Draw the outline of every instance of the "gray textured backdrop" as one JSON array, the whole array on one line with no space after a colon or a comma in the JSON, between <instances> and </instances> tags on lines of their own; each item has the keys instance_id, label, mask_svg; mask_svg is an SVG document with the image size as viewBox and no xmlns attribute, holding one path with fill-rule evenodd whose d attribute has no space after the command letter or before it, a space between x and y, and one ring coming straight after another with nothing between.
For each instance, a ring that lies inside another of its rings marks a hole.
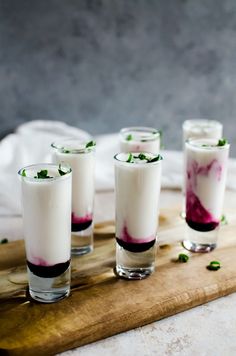
<instances>
[{"instance_id":1,"label":"gray textured backdrop","mask_svg":"<svg viewBox=\"0 0 236 356\"><path fill-rule=\"evenodd\" d=\"M235 121L236 111L236 0L230 0L74 0L0 0L0 137L20 123L28 120L40 118L62 120L87 130L93 134L118 131L123 126L138 124L150 125L164 130L165 148L181 148L181 124L184 119L191 117L206 117L218 119L223 122L226 135L236 147ZM232 152L236 156L236 148L232 146Z\"/></svg>"}]
</instances>

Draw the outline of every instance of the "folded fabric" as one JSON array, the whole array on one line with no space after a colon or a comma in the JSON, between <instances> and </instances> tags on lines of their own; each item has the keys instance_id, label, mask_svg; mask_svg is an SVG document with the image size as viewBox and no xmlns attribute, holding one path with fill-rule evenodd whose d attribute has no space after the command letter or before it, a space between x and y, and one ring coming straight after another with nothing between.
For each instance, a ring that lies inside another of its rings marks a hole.
<instances>
[{"instance_id":1,"label":"folded fabric","mask_svg":"<svg viewBox=\"0 0 236 356\"><path fill-rule=\"evenodd\" d=\"M84 131L74 127L69 126L62 122L54 121L37 120L20 125L16 131L16 132L5 137L0 143L1 170L0 181L0 214L3 215L21 214L20 182L17 175L20 168L30 164L39 163L51 162L51 153L50 144L57 139L65 137L75 137L79 139L90 139L90 135Z\"/></svg>"},{"instance_id":2,"label":"folded fabric","mask_svg":"<svg viewBox=\"0 0 236 356\"><path fill-rule=\"evenodd\" d=\"M20 182L17 176L18 170L24 166L36 163L52 162L50 143L61 138L72 137L84 140L90 140L91 136L86 132L75 127L70 126L62 122L37 120L19 126L16 132L5 137L0 143L1 170L0 181L0 215L8 215L21 214L20 193ZM117 132L116 134L102 135L95 137L97 143L96 154L96 182L95 186L97 191L114 190L114 166L113 157L119 150L119 137ZM183 156L182 152L165 150L161 152L163 159L162 188L177 189L181 189L183 178ZM229 162L227 188L236 190L236 160L232 159Z\"/></svg>"}]
</instances>

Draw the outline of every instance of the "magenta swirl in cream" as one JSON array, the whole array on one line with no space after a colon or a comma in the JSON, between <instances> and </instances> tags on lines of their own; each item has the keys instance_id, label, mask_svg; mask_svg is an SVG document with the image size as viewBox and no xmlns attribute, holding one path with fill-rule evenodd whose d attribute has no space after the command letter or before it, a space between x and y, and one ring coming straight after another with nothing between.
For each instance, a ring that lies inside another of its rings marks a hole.
<instances>
[{"instance_id":1,"label":"magenta swirl in cream","mask_svg":"<svg viewBox=\"0 0 236 356\"><path fill-rule=\"evenodd\" d=\"M188 162L187 177L187 183L186 206L186 221L190 227L195 230L202 231L209 231L213 230L218 226L220 222L219 218L217 219L203 204L199 198L194 192L198 187L198 179L200 175L206 178L211 174L212 178L219 182L221 181L222 166L215 158L205 165L199 165L195 160Z\"/></svg>"},{"instance_id":2,"label":"magenta swirl in cream","mask_svg":"<svg viewBox=\"0 0 236 356\"><path fill-rule=\"evenodd\" d=\"M212 214L204 208L197 196L191 191L187 191L186 208L186 221L190 227L194 229L194 230L203 231L209 231L213 230L218 226L220 221L214 218Z\"/></svg>"}]
</instances>

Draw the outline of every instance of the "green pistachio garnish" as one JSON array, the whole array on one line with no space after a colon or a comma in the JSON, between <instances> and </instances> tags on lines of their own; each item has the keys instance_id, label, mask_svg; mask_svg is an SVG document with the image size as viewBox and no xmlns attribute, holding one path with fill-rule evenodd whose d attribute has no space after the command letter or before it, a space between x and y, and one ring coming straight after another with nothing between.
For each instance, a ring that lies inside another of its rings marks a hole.
<instances>
[{"instance_id":1,"label":"green pistachio garnish","mask_svg":"<svg viewBox=\"0 0 236 356\"><path fill-rule=\"evenodd\" d=\"M90 148L96 146L96 142L95 141L91 141L87 143L85 147L86 148Z\"/></svg>"},{"instance_id":2,"label":"green pistachio garnish","mask_svg":"<svg viewBox=\"0 0 236 356\"><path fill-rule=\"evenodd\" d=\"M138 159L143 160L148 160L148 158L145 154L141 153L137 156Z\"/></svg>"},{"instance_id":3,"label":"green pistachio garnish","mask_svg":"<svg viewBox=\"0 0 236 356\"><path fill-rule=\"evenodd\" d=\"M22 174L20 174L24 177L26 177L26 170L24 168L22 171Z\"/></svg>"},{"instance_id":4,"label":"green pistachio garnish","mask_svg":"<svg viewBox=\"0 0 236 356\"><path fill-rule=\"evenodd\" d=\"M59 166L58 171L61 176L62 176L66 174L68 173L66 172L64 172L61 168L61 164L59 164Z\"/></svg>"},{"instance_id":5,"label":"green pistachio garnish","mask_svg":"<svg viewBox=\"0 0 236 356\"><path fill-rule=\"evenodd\" d=\"M129 153L129 154L128 158L126 162L131 163L133 163L133 157L132 153Z\"/></svg>"},{"instance_id":6,"label":"green pistachio garnish","mask_svg":"<svg viewBox=\"0 0 236 356\"><path fill-rule=\"evenodd\" d=\"M212 271L216 271L221 268L220 262L216 261L211 261L209 265L206 267L207 269Z\"/></svg>"},{"instance_id":7,"label":"green pistachio garnish","mask_svg":"<svg viewBox=\"0 0 236 356\"><path fill-rule=\"evenodd\" d=\"M221 139L219 139L217 144L216 145L208 144L203 144L200 146L205 147L219 147L227 145L228 143L227 139L223 138Z\"/></svg>"},{"instance_id":8,"label":"green pistachio garnish","mask_svg":"<svg viewBox=\"0 0 236 356\"><path fill-rule=\"evenodd\" d=\"M221 219L220 221L222 225L227 225L228 223L228 221L225 215L223 215L222 214Z\"/></svg>"},{"instance_id":9,"label":"green pistachio garnish","mask_svg":"<svg viewBox=\"0 0 236 356\"><path fill-rule=\"evenodd\" d=\"M0 243L0 244L4 244L8 243L8 239L6 238L5 238L1 240Z\"/></svg>"},{"instance_id":10,"label":"green pistachio garnish","mask_svg":"<svg viewBox=\"0 0 236 356\"><path fill-rule=\"evenodd\" d=\"M39 179L43 179L54 178L49 176L48 175L48 170L42 170L38 172L37 171L37 176L33 177Z\"/></svg>"},{"instance_id":11,"label":"green pistachio garnish","mask_svg":"<svg viewBox=\"0 0 236 356\"><path fill-rule=\"evenodd\" d=\"M157 156L148 161L148 163L150 163L158 161L162 159L162 156L160 155Z\"/></svg>"},{"instance_id":12,"label":"green pistachio garnish","mask_svg":"<svg viewBox=\"0 0 236 356\"><path fill-rule=\"evenodd\" d=\"M126 136L126 140L129 141L131 141L133 138L134 137L130 134Z\"/></svg>"},{"instance_id":13,"label":"green pistachio garnish","mask_svg":"<svg viewBox=\"0 0 236 356\"><path fill-rule=\"evenodd\" d=\"M133 159L145 160L146 160L148 164L149 163L155 162L160 160L163 158L159 155L158 155L154 157L153 158L149 157L143 153L139 153L139 155L135 156L134 156L130 153L127 161L125 162L129 162L133 163Z\"/></svg>"},{"instance_id":14,"label":"green pistachio garnish","mask_svg":"<svg viewBox=\"0 0 236 356\"><path fill-rule=\"evenodd\" d=\"M182 263L184 263L188 262L189 258L189 256L185 254L181 253L180 253L178 257L178 261Z\"/></svg>"},{"instance_id":15,"label":"green pistachio garnish","mask_svg":"<svg viewBox=\"0 0 236 356\"><path fill-rule=\"evenodd\" d=\"M228 144L228 143L227 139L223 138L221 139L219 139L217 146L223 146L227 144Z\"/></svg>"}]
</instances>

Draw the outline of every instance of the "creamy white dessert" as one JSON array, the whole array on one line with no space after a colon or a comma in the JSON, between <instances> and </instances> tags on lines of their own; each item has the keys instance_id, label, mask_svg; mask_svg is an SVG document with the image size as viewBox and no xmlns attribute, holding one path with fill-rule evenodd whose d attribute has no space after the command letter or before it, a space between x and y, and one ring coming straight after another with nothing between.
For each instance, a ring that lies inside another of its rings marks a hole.
<instances>
[{"instance_id":1,"label":"creamy white dessert","mask_svg":"<svg viewBox=\"0 0 236 356\"><path fill-rule=\"evenodd\" d=\"M203 119L189 119L191 120L186 120L183 124L183 145L187 139L192 138L214 138L219 139L222 137L223 133L223 125L219 122L215 120Z\"/></svg>"},{"instance_id":2,"label":"creamy white dessert","mask_svg":"<svg viewBox=\"0 0 236 356\"><path fill-rule=\"evenodd\" d=\"M53 160L58 163L65 162L71 166L72 170L72 231L76 232L85 230L92 224L93 218L94 190L95 170L95 141L85 142L80 142L73 139L69 139L61 142L52 144L53 149Z\"/></svg>"},{"instance_id":3,"label":"creamy white dessert","mask_svg":"<svg viewBox=\"0 0 236 356\"><path fill-rule=\"evenodd\" d=\"M115 156L116 206L116 234L117 242L126 249L135 252L141 252L152 246L155 242L157 233L158 221L158 213L161 173L161 156L148 153L120 153Z\"/></svg>"},{"instance_id":4,"label":"creamy white dessert","mask_svg":"<svg viewBox=\"0 0 236 356\"><path fill-rule=\"evenodd\" d=\"M161 132L153 128L145 127L131 127L129 128L123 128L120 132L120 146L121 152L150 152L155 154L159 154L160 150L161 142Z\"/></svg>"},{"instance_id":5,"label":"creamy white dessert","mask_svg":"<svg viewBox=\"0 0 236 356\"><path fill-rule=\"evenodd\" d=\"M219 122L215 120L203 119L191 119L185 121L182 126L183 134L183 149L185 152L185 144L186 140L192 138L192 139L205 138L212 138L219 139L222 137L223 133L223 125ZM183 203L182 213L182 217L185 217L185 199ZM186 188L185 186L185 182L183 182L182 192L185 198L185 192ZM185 164L186 166L186 155L184 151L184 173L186 169Z\"/></svg>"},{"instance_id":6,"label":"creamy white dessert","mask_svg":"<svg viewBox=\"0 0 236 356\"><path fill-rule=\"evenodd\" d=\"M26 167L19 171L22 187L22 196L24 231L25 244L28 267L37 275L44 277L48 277L47 272L51 278L64 269L68 268L70 259L71 235L71 199L72 179L71 169L62 165L58 166L47 164L40 164Z\"/></svg>"},{"instance_id":7,"label":"creamy white dessert","mask_svg":"<svg viewBox=\"0 0 236 356\"><path fill-rule=\"evenodd\" d=\"M224 139L220 140L214 139L190 139L185 143L186 151L186 221L191 228L200 231L209 231L213 230L219 225L221 217L226 180L228 153L229 155L229 145Z\"/></svg>"}]
</instances>

